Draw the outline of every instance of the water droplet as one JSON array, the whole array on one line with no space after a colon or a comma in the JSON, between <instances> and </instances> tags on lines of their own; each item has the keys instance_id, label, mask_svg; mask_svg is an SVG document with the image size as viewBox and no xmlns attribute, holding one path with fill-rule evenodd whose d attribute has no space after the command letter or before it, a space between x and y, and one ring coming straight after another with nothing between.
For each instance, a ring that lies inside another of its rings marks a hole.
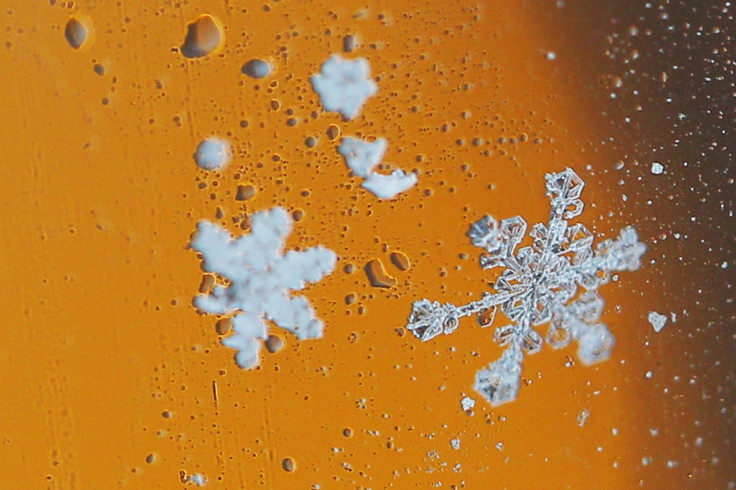
<instances>
[{"instance_id":1,"label":"water droplet","mask_svg":"<svg viewBox=\"0 0 736 490\"><path fill-rule=\"evenodd\" d=\"M255 188L251 185L239 185L236 196L236 200L241 201L247 200L253 197L256 192Z\"/></svg>"},{"instance_id":2,"label":"water droplet","mask_svg":"<svg viewBox=\"0 0 736 490\"><path fill-rule=\"evenodd\" d=\"M270 63L264 60L255 58L250 60L243 65L241 69L242 73L246 75L256 79L260 79L265 77L272 73L272 67Z\"/></svg>"},{"instance_id":3,"label":"water droplet","mask_svg":"<svg viewBox=\"0 0 736 490\"><path fill-rule=\"evenodd\" d=\"M365 270L366 273L372 286L386 288L396 285L396 279L391 276L386 272L382 262L378 259L373 259L366 265Z\"/></svg>"},{"instance_id":4,"label":"water droplet","mask_svg":"<svg viewBox=\"0 0 736 490\"><path fill-rule=\"evenodd\" d=\"M356 39L354 35L347 35L343 37L343 50L347 53L351 52L355 49L356 43Z\"/></svg>"},{"instance_id":5,"label":"water droplet","mask_svg":"<svg viewBox=\"0 0 736 490\"><path fill-rule=\"evenodd\" d=\"M194 156L196 162L198 166L206 170L214 170L222 168L227 165L231 156L231 149L229 143L219 138L209 138L204 140L198 145L197 150Z\"/></svg>"},{"instance_id":6,"label":"water droplet","mask_svg":"<svg viewBox=\"0 0 736 490\"><path fill-rule=\"evenodd\" d=\"M339 127L333 124L327 128L326 133L330 140L334 140L340 135L340 131Z\"/></svg>"},{"instance_id":7,"label":"water droplet","mask_svg":"<svg viewBox=\"0 0 736 490\"><path fill-rule=\"evenodd\" d=\"M211 290L214 285L215 281L214 275L210 274L204 274L201 282L199 288L199 292L203 294L207 293Z\"/></svg>"},{"instance_id":8,"label":"water droplet","mask_svg":"<svg viewBox=\"0 0 736 490\"><path fill-rule=\"evenodd\" d=\"M396 251L398 252L392 252L390 257L391 261L398 269L402 271L406 271L410 266L410 260L404 253Z\"/></svg>"},{"instance_id":9,"label":"water droplet","mask_svg":"<svg viewBox=\"0 0 736 490\"><path fill-rule=\"evenodd\" d=\"M275 353L281 350L284 346L284 342L279 336L271 334L265 341L265 346L269 353Z\"/></svg>"},{"instance_id":10,"label":"water droplet","mask_svg":"<svg viewBox=\"0 0 736 490\"><path fill-rule=\"evenodd\" d=\"M72 16L68 21L65 28L65 38L72 48L77 49L81 48L87 39L88 37L89 31L84 22L80 19Z\"/></svg>"},{"instance_id":11,"label":"water droplet","mask_svg":"<svg viewBox=\"0 0 736 490\"><path fill-rule=\"evenodd\" d=\"M216 330L219 335L225 335L229 333L232 327L232 320L229 318L223 318L216 322Z\"/></svg>"},{"instance_id":12,"label":"water droplet","mask_svg":"<svg viewBox=\"0 0 736 490\"><path fill-rule=\"evenodd\" d=\"M223 38L222 28L219 22L213 16L206 14L199 16L192 22L187 25L187 35L181 49L182 54L188 58L196 58L203 57L213 52L221 45Z\"/></svg>"},{"instance_id":13,"label":"water droplet","mask_svg":"<svg viewBox=\"0 0 736 490\"><path fill-rule=\"evenodd\" d=\"M292 472L295 471L296 467L296 462L291 458L285 458L282 462L282 466L284 470L288 472Z\"/></svg>"}]
</instances>

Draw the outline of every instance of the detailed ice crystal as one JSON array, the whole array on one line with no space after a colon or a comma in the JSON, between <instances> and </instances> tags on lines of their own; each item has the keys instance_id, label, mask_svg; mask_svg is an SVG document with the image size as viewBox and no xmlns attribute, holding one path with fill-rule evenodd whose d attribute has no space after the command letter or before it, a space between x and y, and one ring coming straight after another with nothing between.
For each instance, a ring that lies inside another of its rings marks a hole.
<instances>
[{"instance_id":1,"label":"detailed ice crystal","mask_svg":"<svg viewBox=\"0 0 736 490\"><path fill-rule=\"evenodd\" d=\"M486 216L469 227L468 235L474 245L484 249L479 259L482 269L505 268L493 286L494 292L484 292L481 299L459 307L425 299L415 302L407 326L422 342L441 334L450 334L457 328L461 317L476 315L481 326L490 326L499 308L511 323L495 329L494 340L506 348L499 359L477 372L474 388L494 405L516 400L524 356L538 352L545 341L535 328L548 323L546 341L554 348L562 348L574 340L578 342L578 358L587 365L605 360L610 356L615 340L605 324L599 322L604 303L597 293L597 289L608 281L612 271L632 271L640 268L640 259L646 248L632 227L624 227L616 240L608 239L601 242L593 249L593 235L584 225L567 222L581 214L584 203L579 199L585 183L569 168L561 172L546 174L546 187L552 210L548 224L536 223L528 234L533 244L517 249L527 230L527 223L520 215L497 222L492 216Z\"/></svg>"},{"instance_id":2,"label":"detailed ice crystal","mask_svg":"<svg viewBox=\"0 0 736 490\"><path fill-rule=\"evenodd\" d=\"M288 213L280 206L251 215L251 233L235 238L217 224L201 220L191 246L203 256L203 268L224 278L227 283L216 285L210 293L197 296L194 301L196 307L206 313L226 315L232 314L233 334L223 339L224 346L237 349L236 361L243 369L258 366L260 346L268 336L266 319L291 332L299 339L318 338L322 336L324 325L315 315L308 301L302 296L291 297L288 290L301 290L309 283L318 281L333 271L336 261L336 254L320 245L303 251L290 251L283 253L286 237L290 233L292 224Z\"/></svg>"},{"instance_id":3,"label":"detailed ice crystal","mask_svg":"<svg viewBox=\"0 0 736 490\"><path fill-rule=\"evenodd\" d=\"M367 60L363 58L352 60L344 60L339 54L334 54L323 63L320 73L312 76L310 80L314 89L318 93L321 102L326 110L340 112L345 119L353 119L358 115L367 98L375 94L378 89L377 84L370 77L370 68Z\"/></svg>"}]
</instances>

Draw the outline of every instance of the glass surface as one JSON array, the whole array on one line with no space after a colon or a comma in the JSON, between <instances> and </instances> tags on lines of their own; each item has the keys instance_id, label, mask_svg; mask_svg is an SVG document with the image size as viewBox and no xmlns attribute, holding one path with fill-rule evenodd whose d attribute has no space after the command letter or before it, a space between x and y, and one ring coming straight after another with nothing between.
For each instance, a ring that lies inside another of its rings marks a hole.
<instances>
[{"instance_id":1,"label":"glass surface","mask_svg":"<svg viewBox=\"0 0 736 490\"><path fill-rule=\"evenodd\" d=\"M0 384L0 457L4 488L360 488L736 488L734 364L734 122L734 8L731 2L559 1L270 2L8 1L0 9L4 28L0 59L2 120L0 283L4 284ZM608 263L611 281L594 288L605 303L589 324L605 323L611 338L594 329L595 347L578 357L584 330L552 329L551 288L575 287L574 298L558 304L558 317L585 288L578 276L563 279L549 263L517 281L542 299L514 313L508 303L442 319L437 336L423 341L412 333L412 308L421 299L461 307L503 290L502 267L482 269L493 260L495 236L467 232L489 214L498 222L520 215L527 225L517 249L532 246L555 210L545 178L569 168L584 182L582 212L566 221L583 224L597 244L631 225L646 248L639 269L618 271ZM253 281L208 273L197 230L204 219L233 235L263 238L230 259L271 257ZM523 356L520 374L503 371L519 389L503 397L474 390L476 375L516 343ZM359 63L330 90L356 89L361 102L327 102L312 79L332 55ZM368 166L347 165L346 136L370 143L385 138L385 153ZM243 296L221 296L223 314L210 314L194 298L220 285ZM280 208L291 227L257 231L268 211ZM318 245L333 252L317 267L306 253ZM283 260L268 231L282 239L294 262ZM300 314L313 314L321 323L302 328ZM281 293L309 303L275 303ZM244 307L257 319L234 320ZM392 173L417 182L384 180ZM277 261L283 276L270 283Z\"/></svg>"}]
</instances>

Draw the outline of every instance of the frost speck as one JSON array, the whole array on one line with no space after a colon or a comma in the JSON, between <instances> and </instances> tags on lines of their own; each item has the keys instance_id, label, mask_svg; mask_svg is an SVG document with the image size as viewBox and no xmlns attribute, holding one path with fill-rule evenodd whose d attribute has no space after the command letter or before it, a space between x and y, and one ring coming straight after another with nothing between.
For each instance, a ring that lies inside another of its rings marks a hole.
<instances>
[{"instance_id":1,"label":"frost speck","mask_svg":"<svg viewBox=\"0 0 736 490\"><path fill-rule=\"evenodd\" d=\"M461 401L462 410L467 411L473 409L476 403L475 400L468 396L465 396Z\"/></svg>"},{"instance_id":2,"label":"frost speck","mask_svg":"<svg viewBox=\"0 0 736 490\"><path fill-rule=\"evenodd\" d=\"M587 421L590 416L590 411L587 409L582 409L578 414L577 418L577 422L578 426L583 427L584 427Z\"/></svg>"},{"instance_id":3,"label":"frost speck","mask_svg":"<svg viewBox=\"0 0 736 490\"><path fill-rule=\"evenodd\" d=\"M345 159L348 166L355 174L365 179L361 185L380 199L390 199L414 186L417 182L417 177L415 173L406 173L400 169L396 169L390 175L386 175L374 172L374 168L380 163L387 149L387 142L383 137L371 142L348 136L342 139L338 151Z\"/></svg>"},{"instance_id":4,"label":"frost speck","mask_svg":"<svg viewBox=\"0 0 736 490\"><path fill-rule=\"evenodd\" d=\"M378 90L377 84L370 78L370 67L368 61L363 58L352 60L344 60L339 54L334 54L323 63L320 73L312 76L310 80L314 89L319 95L321 103L327 111L340 112L345 119L352 119L357 116L368 97L374 95Z\"/></svg>"},{"instance_id":5,"label":"frost speck","mask_svg":"<svg viewBox=\"0 0 736 490\"><path fill-rule=\"evenodd\" d=\"M648 315L648 321L652 326L655 332L659 333L664 327L667 321L667 317L657 312L651 311Z\"/></svg>"},{"instance_id":6,"label":"frost speck","mask_svg":"<svg viewBox=\"0 0 736 490\"><path fill-rule=\"evenodd\" d=\"M232 318L234 334L222 340L225 346L237 349L236 361L242 368L252 368L258 365L261 345L268 336L266 319L293 333L298 339L319 338L323 333L323 324L315 315L308 301L302 296L291 297L288 290L302 290L308 283L317 282L333 270L336 262L336 253L321 246L283 253L285 238L290 233L292 224L288 213L280 206L251 215L251 233L234 238L219 225L200 220L197 232L191 244L192 248L203 255L203 269L216 274L229 283L216 285L210 293L197 296L194 301L195 306L203 312L222 315L235 314Z\"/></svg>"},{"instance_id":7,"label":"frost speck","mask_svg":"<svg viewBox=\"0 0 736 490\"><path fill-rule=\"evenodd\" d=\"M594 235L582 224L571 224L567 221L581 214L584 203L579 199L585 184L570 168L562 172L546 174L546 189L552 208L548 225L535 224L529 234L533 244L516 250L527 229L527 222L519 216L506 219L499 223L490 215L472 224L468 233L473 244L485 250L479 258L482 269L505 268L494 284L495 293L485 292L481 299L459 307L425 299L415 302L406 327L420 339L426 341L442 333L448 334L456 330L462 317L478 314L478 322L484 326L492 325L498 307L512 323L495 329L494 338L505 350L499 359L477 373L474 388L494 405L515 400L520 385L521 365L525 355L539 352L544 341L534 327L549 323L546 341L555 348L562 348L575 339L578 343L578 358L586 365L609 359L615 340L605 324L599 322L604 302L597 292L598 288L608 282L612 271L635 270L640 267L640 259L646 248L632 227L623 228L617 240L605 239L593 250Z\"/></svg>"},{"instance_id":8,"label":"frost speck","mask_svg":"<svg viewBox=\"0 0 736 490\"><path fill-rule=\"evenodd\" d=\"M656 162L652 162L651 171L651 173L655 175L659 175L663 173L664 169L664 166L659 162L654 161Z\"/></svg>"},{"instance_id":9,"label":"frost speck","mask_svg":"<svg viewBox=\"0 0 736 490\"><path fill-rule=\"evenodd\" d=\"M455 438L450 441L450 444L453 449L458 450L460 449L460 445L461 443L459 438Z\"/></svg>"},{"instance_id":10,"label":"frost speck","mask_svg":"<svg viewBox=\"0 0 736 490\"><path fill-rule=\"evenodd\" d=\"M197 473L197 474L190 475L189 480L191 482L195 485L200 486L204 486L207 482L207 480L205 476L201 474Z\"/></svg>"}]
</instances>

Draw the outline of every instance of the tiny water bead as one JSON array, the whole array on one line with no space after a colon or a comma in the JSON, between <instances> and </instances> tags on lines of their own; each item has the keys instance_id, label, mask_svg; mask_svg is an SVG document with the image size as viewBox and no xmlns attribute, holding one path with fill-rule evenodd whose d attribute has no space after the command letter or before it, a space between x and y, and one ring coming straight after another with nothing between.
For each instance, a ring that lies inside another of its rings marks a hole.
<instances>
[{"instance_id":1,"label":"tiny water bead","mask_svg":"<svg viewBox=\"0 0 736 490\"><path fill-rule=\"evenodd\" d=\"M296 462L291 458L286 457L282 462L282 466L284 470L288 472L292 472L295 471L296 467Z\"/></svg>"},{"instance_id":2,"label":"tiny water bead","mask_svg":"<svg viewBox=\"0 0 736 490\"><path fill-rule=\"evenodd\" d=\"M72 48L77 49L81 48L85 43L89 36L89 30L82 19L75 17L71 17L66 24L64 33L67 41Z\"/></svg>"},{"instance_id":3,"label":"tiny water bead","mask_svg":"<svg viewBox=\"0 0 736 490\"><path fill-rule=\"evenodd\" d=\"M250 60L243 65L241 69L242 73L252 78L261 79L266 77L272 73L273 69L270 63L261 59L255 58Z\"/></svg>"},{"instance_id":4,"label":"tiny water bead","mask_svg":"<svg viewBox=\"0 0 736 490\"><path fill-rule=\"evenodd\" d=\"M228 163L231 156L231 148L228 142L219 138L210 138L203 140L198 146L194 158L198 166L206 170L214 170L224 168Z\"/></svg>"},{"instance_id":5,"label":"tiny water bead","mask_svg":"<svg viewBox=\"0 0 736 490\"><path fill-rule=\"evenodd\" d=\"M222 44L223 36L222 28L219 22L213 17L207 14L203 14L187 25L187 34L184 42L181 47L181 51L184 56L188 58L198 58L203 57L213 52Z\"/></svg>"}]
</instances>

